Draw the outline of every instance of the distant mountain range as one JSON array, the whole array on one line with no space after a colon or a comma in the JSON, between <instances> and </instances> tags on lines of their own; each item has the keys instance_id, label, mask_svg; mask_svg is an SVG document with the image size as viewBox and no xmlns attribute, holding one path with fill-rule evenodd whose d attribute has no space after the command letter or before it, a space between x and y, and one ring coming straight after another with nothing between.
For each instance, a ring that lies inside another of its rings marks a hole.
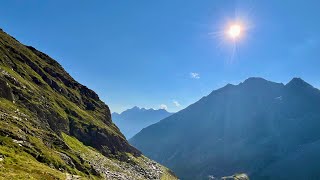
<instances>
[{"instance_id":1,"label":"distant mountain range","mask_svg":"<svg viewBox=\"0 0 320 180\"><path fill-rule=\"evenodd\" d=\"M174 113L167 112L166 110L162 109L154 110L156 109L149 109L141 108L134 106L136 107L134 107L123 112L119 114L120 113L112 113L112 119L114 123L118 126L123 134L129 139L139 132L144 128L148 126L158 122L163 119L173 114Z\"/></svg>"},{"instance_id":2,"label":"distant mountain range","mask_svg":"<svg viewBox=\"0 0 320 180\"><path fill-rule=\"evenodd\" d=\"M130 140L131 144L138 148L146 155L168 166L182 179L194 180L225 176L236 173L247 173L251 179L267 180L307 179L320 179L319 167L320 166L320 91L299 78L295 78L286 84L271 82L261 78L250 78L237 85L229 84L222 88L214 91L188 107L161 121L144 129Z\"/></svg>"}]
</instances>

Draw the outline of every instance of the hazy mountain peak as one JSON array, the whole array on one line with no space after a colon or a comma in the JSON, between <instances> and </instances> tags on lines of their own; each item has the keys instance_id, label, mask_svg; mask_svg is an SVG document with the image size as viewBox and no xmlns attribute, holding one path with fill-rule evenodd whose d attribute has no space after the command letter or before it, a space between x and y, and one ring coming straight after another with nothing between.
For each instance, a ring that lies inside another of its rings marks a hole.
<instances>
[{"instance_id":1,"label":"hazy mountain peak","mask_svg":"<svg viewBox=\"0 0 320 180\"><path fill-rule=\"evenodd\" d=\"M114 122L120 129L127 138L130 138L137 133L142 129L159 121L171 115L173 113L170 113L163 109L159 109L157 110L150 108L151 109L141 108L136 106L134 107L126 110L119 114L118 113L114 113L112 114L112 118Z\"/></svg>"},{"instance_id":2,"label":"hazy mountain peak","mask_svg":"<svg viewBox=\"0 0 320 180\"><path fill-rule=\"evenodd\" d=\"M244 81L244 83L255 82L269 82L269 81L263 78L259 77L250 77Z\"/></svg>"},{"instance_id":3,"label":"hazy mountain peak","mask_svg":"<svg viewBox=\"0 0 320 180\"><path fill-rule=\"evenodd\" d=\"M257 77L251 77L236 85L234 85L229 83L223 87L216 90L214 90L207 96L205 96L201 99L206 100L207 97L211 97L217 94L218 92L218 94L222 93L223 94L228 93L232 91L238 91L239 93L241 92L245 94L249 93L260 94L263 92L267 93L269 91L275 92L276 91L280 91L280 89L284 87L284 84L282 83L278 83L267 80L263 78ZM238 90L242 89L241 90L241 91Z\"/></svg>"},{"instance_id":4,"label":"hazy mountain peak","mask_svg":"<svg viewBox=\"0 0 320 180\"><path fill-rule=\"evenodd\" d=\"M131 108L124 111L118 114L121 114L127 111L140 111L144 109L145 108L141 108L137 106L135 106Z\"/></svg>"},{"instance_id":5,"label":"hazy mountain peak","mask_svg":"<svg viewBox=\"0 0 320 180\"><path fill-rule=\"evenodd\" d=\"M120 114L118 115L134 112L141 112L145 111L152 112L152 111L165 112L169 113L167 110L163 109L157 109L149 108L149 109L142 107L143 108L136 106L133 107L128 109L120 113L114 112L111 114Z\"/></svg>"},{"instance_id":6,"label":"hazy mountain peak","mask_svg":"<svg viewBox=\"0 0 320 180\"><path fill-rule=\"evenodd\" d=\"M227 84L221 88L219 89L228 89L236 87L237 86L229 83Z\"/></svg>"},{"instance_id":7,"label":"hazy mountain peak","mask_svg":"<svg viewBox=\"0 0 320 180\"><path fill-rule=\"evenodd\" d=\"M244 82L239 84L239 85L246 86L265 86L278 84L278 85L283 83L278 83L270 81L260 77L251 77L247 79Z\"/></svg>"},{"instance_id":8,"label":"hazy mountain peak","mask_svg":"<svg viewBox=\"0 0 320 180\"><path fill-rule=\"evenodd\" d=\"M298 77L296 77L291 80L291 81L286 84L286 86L295 87L312 87L312 85L310 85L310 84L306 82L302 79Z\"/></svg>"}]
</instances>

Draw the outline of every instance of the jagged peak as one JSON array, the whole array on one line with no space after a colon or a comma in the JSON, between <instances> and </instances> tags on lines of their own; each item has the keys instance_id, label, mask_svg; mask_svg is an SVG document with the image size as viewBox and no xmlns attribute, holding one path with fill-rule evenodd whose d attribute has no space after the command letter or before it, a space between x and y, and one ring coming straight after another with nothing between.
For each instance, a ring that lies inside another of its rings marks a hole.
<instances>
[{"instance_id":1,"label":"jagged peak","mask_svg":"<svg viewBox=\"0 0 320 180\"><path fill-rule=\"evenodd\" d=\"M132 108L127 110L143 111L152 110L154 109L149 108L151 109L149 109L142 107L135 106Z\"/></svg>"},{"instance_id":2,"label":"jagged peak","mask_svg":"<svg viewBox=\"0 0 320 180\"><path fill-rule=\"evenodd\" d=\"M295 77L291 79L288 84L291 83L307 83L301 78L299 77Z\"/></svg>"},{"instance_id":3,"label":"jagged peak","mask_svg":"<svg viewBox=\"0 0 320 180\"><path fill-rule=\"evenodd\" d=\"M279 83L267 80L263 78L259 77L251 77L247 79L243 82L239 84L239 86L252 87L265 87L280 86L284 86L284 84L283 83Z\"/></svg>"},{"instance_id":4,"label":"jagged peak","mask_svg":"<svg viewBox=\"0 0 320 180\"><path fill-rule=\"evenodd\" d=\"M288 87L314 87L308 83L301 78L297 77L294 78L285 85Z\"/></svg>"},{"instance_id":5,"label":"jagged peak","mask_svg":"<svg viewBox=\"0 0 320 180\"><path fill-rule=\"evenodd\" d=\"M222 93L235 89L239 88L252 89L252 88L257 89L257 88L262 89L270 89L268 88L274 89L278 89L284 87L284 84L271 81L265 79L260 77L251 77L236 85L232 84L229 83L224 86L221 88L214 90L208 95L200 99L200 101L207 99L207 97L211 97L213 95L217 93Z\"/></svg>"},{"instance_id":6,"label":"jagged peak","mask_svg":"<svg viewBox=\"0 0 320 180\"><path fill-rule=\"evenodd\" d=\"M143 108L136 106L133 107L128 109L127 109L120 113L116 113L119 114L121 114L130 112L135 111L163 111L168 112L167 110L163 109L146 108L142 107Z\"/></svg>"},{"instance_id":7,"label":"jagged peak","mask_svg":"<svg viewBox=\"0 0 320 180\"><path fill-rule=\"evenodd\" d=\"M113 112L112 115L119 115L119 113L115 112Z\"/></svg>"},{"instance_id":8,"label":"jagged peak","mask_svg":"<svg viewBox=\"0 0 320 180\"><path fill-rule=\"evenodd\" d=\"M274 83L272 82L260 77L251 77L247 79L242 83L240 84L252 84L255 83L253 84L260 83Z\"/></svg>"},{"instance_id":9,"label":"jagged peak","mask_svg":"<svg viewBox=\"0 0 320 180\"><path fill-rule=\"evenodd\" d=\"M238 85L234 85L229 83L224 86L216 90L212 91L212 93L216 91L223 91L227 89L230 89L237 86ZM208 96L204 96L203 98L207 97Z\"/></svg>"},{"instance_id":10,"label":"jagged peak","mask_svg":"<svg viewBox=\"0 0 320 180\"><path fill-rule=\"evenodd\" d=\"M135 107L131 108L131 110L140 110L141 108L137 106L133 106Z\"/></svg>"},{"instance_id":11,"label":"jagged peak","mask_svg":"<svg viewBox=\"0 0 320 180\"><path fill-rule=\"evenodd\" d=\"M229 88L237 86L236 85L228 83L229 84L227 84L222 88Z\"/></svg>"}]
</instances>

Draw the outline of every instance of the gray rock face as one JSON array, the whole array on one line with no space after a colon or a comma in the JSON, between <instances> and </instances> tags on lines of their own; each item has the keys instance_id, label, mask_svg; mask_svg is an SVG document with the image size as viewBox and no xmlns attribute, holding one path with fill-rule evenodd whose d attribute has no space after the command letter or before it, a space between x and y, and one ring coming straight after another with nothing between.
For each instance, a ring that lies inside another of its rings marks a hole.
<instances>
[{"instance_id":1,"label":"gray rock face","mask_svg":"<svg viewBox=\"0 0 320 180\"><path fill-rule=\"evenodd\" d=\"M232 180L249 180L249 178L247 174L234 174L236 175L223 177L220 179L225 180L229 180L227 179Z\"/></svg>"},{"instance_id":2,"label":"gray rock face","mask_svg":"<svg viewBox=\"0 0 320 180\"><path fill-rule=\"evenodd\" d=\"M0 80L0 97L7 99L7 100L14 101L14 97L12 91L12 90L7 82L1 79Z\"/></svg>"}]
</instances>

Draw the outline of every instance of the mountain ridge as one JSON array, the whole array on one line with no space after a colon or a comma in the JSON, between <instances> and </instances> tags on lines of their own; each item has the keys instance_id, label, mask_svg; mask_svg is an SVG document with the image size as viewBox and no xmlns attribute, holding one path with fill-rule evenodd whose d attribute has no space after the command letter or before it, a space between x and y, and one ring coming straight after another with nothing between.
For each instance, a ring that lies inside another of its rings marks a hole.
<instances>
[{"instance_id":1,"label":"mountain ridge","mask_svg":"<svg viewBox=\"0 0 320 180\"><path fill-rule=\"evenodd\" d=\"M74 80L63 68L59 63L45 54L30 46L26 46L1 30L0 35L0 162L0 176L5 179L65 179L73 175L86 179L158 179L165 177L172 179L177 179L168 169L142 155L140 151L130 145L118 128L112 121L109 107L101 101L95 92Z\"/></svg>"},{"instance_id":2,"label":"mountain ridge","mask_svg":"<svg viewBox=\"0 0 320 180\"><path fill-rule=\"evenodd\" d=\"M151 109L141 108L140 108L136 106L134 107L126 110L119 114L120 113L112 113L112 118L115 123L121 129L125 136L129 139L137 133L144 128L161 120L162 119L167 117L173 114L163 109L155 109L149 108Z\"/></svg>"},{"instance_id":3,"label":"mountain ridge","mask_svg":"<svg viewBox=\"0 0 320 180\"><path fill-rule=\"evenodd\" d=\"M316 129L320 124L320 91L304 81L300 78L294 78L286 84L273 82L260 78L250 78L237 85L228 85L214 91L188 107L161 121L144 129L130 140L131 144L138 148L146 155L166 165L177 173L183 179L203 179L209 176L220 177L242 172L249 174L250 178L257 179L272 179L279 178L272 175L272 171L266 172L262 169L274 169L273 164L288 156L304 144L311 143L320 139L320 134ZM295 174L300 176L305 175L310 178L316 175L313 168L308 169L309 173L300 175L298 169L291 170L295 173L280 176L293 179ZM282 164L289 163L285 159Z\"/></svg>"}]
</instances>

